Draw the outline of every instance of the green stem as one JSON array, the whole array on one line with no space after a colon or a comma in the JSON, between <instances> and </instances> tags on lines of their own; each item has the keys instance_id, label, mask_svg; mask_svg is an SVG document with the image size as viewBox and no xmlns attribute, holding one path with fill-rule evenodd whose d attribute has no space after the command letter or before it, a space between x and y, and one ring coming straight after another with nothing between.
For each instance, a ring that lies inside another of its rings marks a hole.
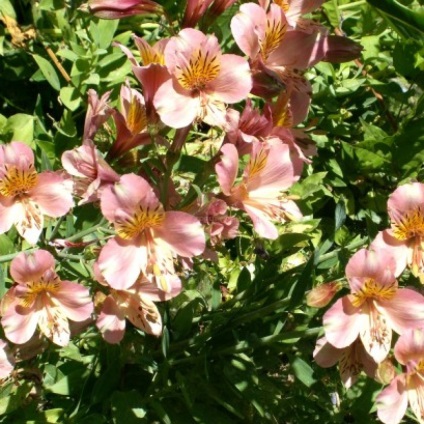
<instances>
[{"instance_id":1,"label":"green stem","mask_svg":"<svg viewBox=\"0 0 424 424\"><path fill-rule=\"evenodd\" d=\"M66 216L61 216L58 220L49 238L49 242L50 241L54 239L65 217Z\"/></svg>"},{"instance_id":2,"label":"green stem","mask_svg":"<svg viewBox=\"0 0 424 424\"><path fill-rule=\"evenodd\" d=\"M339 5L338 8L339 10L352 9L357 7L358 6L366 4L366 0L360 0L358 1L357 1L342 5Z\"/></svg>"},{"instance_id":3,"label":"green stem","mask_svg":"<svg viewBox=\"0 0 424 424\"><path fill-rule=\"evenodd\" d=\"M69 241L74 241L82 238L87 235L95 232L100 228L106 223L106 219L103 218L100 223L93 226L88 229L81 231L66 239Z\"/></svg>"}]
</instances>

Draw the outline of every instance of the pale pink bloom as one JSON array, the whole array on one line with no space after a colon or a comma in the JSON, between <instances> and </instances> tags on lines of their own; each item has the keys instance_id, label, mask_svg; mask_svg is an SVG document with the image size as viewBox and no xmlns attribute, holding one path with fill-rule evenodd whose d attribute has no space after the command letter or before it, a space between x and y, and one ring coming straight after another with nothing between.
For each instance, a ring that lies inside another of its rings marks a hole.
<instances>
[{"instance_id":1,"label":"pale pink bloom","mask_svg":"<svg viewBox=\"0 0 424 424\"><path fill-rule=\"evenodd\" d=\"M104 93L99 99L98 93L93 89L88 89L88 106L85 119L83 139L84 144L88 140L92 140L99 129L108 119L111 115L112 111L108 103L111 91Z\"/></svg>"},{"instance_id":2,"label":"pale pink bloom","mask_svg":"<svg viewBox=\"0 0 424 424\"><path fill-rule=\"evenodd\" d=\"M73 185L72 181L55 172L46 171L38 174L34 166L34 153L26 144L19 142L13 142L9 144L0 146L0 234L5 233L14 225L22 237L30 244L36 244L43 228L44 215L56 218L65 215L73 205L72 192Z\"/></svg>"},{"instance_id":3,"label":"pale pink bloom","mask_svg":"<svg viewBox=\"0 0 424 424\"><path fill-rule=\"evenodd\" d=\"M370 378L375 378L378 365L366 351L363 346L361 341L358 337L353 343L346 347L338 349L333 346L327 341L325 337L318 339L316 345L313 355L315 361L320 367L327 368L334 366L337 362L339 365L339 370L341 379L346 388L350 388L357 380L359 375L363 370Z\"/></svg>"},{"instance_id":4,"label":"pale pink bloom","mask_svg":"<svg viewBox=\"0 0 424 424\"><path fill-rule=\"evenodd\" d=\"M249 66L245 58L232 54L222 54L217 38L213 35L206 35L199 31L191 28L186 28L176 36L171 38L165 47L165 62L172 79L165 81L158 90L154 99L154 104L161 119L166 125L176 128L182 128L187 126L197 119L212 125L225 126L225 105L239 102L245 99L251 90L252 84Z\"/></svg>"},{"instance_id":5,"label":"pale pink bloom","mask_svg":"<svg viewBox=\"0 0 424 424\"><path fill-rule=\"evenodd\" d=\"M144 97L141 93L136 90L129 87L128 83L122 85L120 93L121 111L114 110L112 115L115 123L117 133L116 138L108 153L108 157L116 158L127 152L133 148L143 144L151 143L151 138L148 131L148 122Z\"/></svg>"},{"instance_id":6,"label":"pale pink bloom","mask_svg":"<svg viewBox=\"0 0 424 424\"><path fill-rule=\"evenodd\" d=\"M404 372L394 378L388 387L385 388L378 396L376 400L378 417L384 424L396 424L400 423L407 410L408 403L419 422L423 422L424 416L424 330L420 328L418 329L410 329L400 336L394 348L394 354L398 362L406 368Z\"/></svg>"},{"instance_id":7,"label":"pale pink bloom","mask_svg":"<svg viewBox=\"0 0 424 424\"><path fill-rule=\"evenodd\" d=\"M90 13L95 16L102 19L118 19L138 15L142 15L152 13L160 13L164 10L159 4L151 0L118 0L120 1L112 0L88 0L88 2L81 5L79 10Z\"/></svg>"},{"instance_id":8,"label":"pale pink bloom","mask_svg":"<svg viewBox=\"0 0 424 424\"><path fill-rule=\"evenodd\" d=\"M288 146L280 143L253 142L251 156L248 164L243 173L241 184L234 185L238 172L239 155L235 146L231 144L224 145L221 149L222 154L221 159L215 168L220 186L226 202L231 206L246 211L252 220L254 228L261 237L272 239L278 238L278 230L271 221L277 219L283 220L290 219L300 219L302 215L296 204L283 192L289 189L294 182L298 180L299 176L295 171L296 167L293 163Z\"/></svg>"},{"instance_id":9,"label":"pale pink bloom","mask_svg":"<svg viewBox=\"0 0 424 424\"><path fill-rule=\"evenodd\" d=\"M64 152L61 159L64 169L73 177L74 185L74 191L77 196L81 197L79 204L83 204L97 201L100 197L101 190L106 186L119 180L119 176L108 164L103 158L100 153L95 147L91 140L86 140L85 144L72 150Z\"/></svg>"},{"instance_id":10,"label":"pale pink bloom","mask_svg":"<svg viewBox=\"0 0 424 424\"><path fill-rule=\"evenodd\" d=\"M399 288L395 275L396 264L394 259L387 250L370 251L365 249L360 249L349 261L346 268L346 274L351 290L351 294L341 298L325 313L323 320L326 338L334 346L340 349L349 346L359 335L366 350L376 362L380 363L386 358L390 350L393 329L397 334L403 334L406 330L419 327L424 325L424 297L416 291L406 288Z\"/></svg>"},{"instance_id":11,"label":"pale pink bloom","mask_svg":"<svg viewBox=\"0 0 424 424\"><path fill-rule=\"evenodd\" d=\"M102 308L97 319L96 324L104 339L109 343L119 343L125 335L126 318L136 327L148 334L159 336L162 331L162 320L159 312L154 302L162 302L170 299L178 295L182 290L181 282L177 276L171 282L171 287L169 293L163 291L143 277L132 286L125 290L120 290L110 289L110 293L102 302ZM98 269L95 263L94 272L97 280L103 285L108 286Z\"/></svg>"},{"instance_id":12,"label":"pale pink bloom","mask_svg":"<svg viewBox=\"0 0 424 424\"><path fill-rule=\"evenodd\" d=\"M9 348L7 343L4 340L0 339L0 379L3 379L9 376L13 370L15 364L15 360Z\"/></svg>"},{"instance_id":13,"label":"pale pink bloom","mask_svg":"<svg viewBox=\"0 0 424 424\"><path fill-rule=\"evenodd\" d=\"M387 204L389 217L391 222L391 228L379 233L372 245L390 250L396 259L397 267L397 273L399 274L408 266L415 277L419 277L422 283L424 283L424 184L416 182L398 187L390 196Z\"/></svg>"},{"instance_id":14,"label":"pale pink bloom","mask_svg":"<svg viewBox=\"0 0 424 424\"><path fill-rule=\"evenodd\" d=\"M159 118L154 107L153 102L154 97L158 89L163 83L171 78L165 63L164 51L169 39L161 39L151 46L143 39L134 35L133 37L140 55L140 65L131 51L126 47L117 43L114 44L125 53L132 64L133 73L141 84L143 89L144 104L148 123L150 126L159 124Z\"/></svg>"},{"instance_id":15,"label":"pale pink bloom","mask_svg":"<svg viewBox=\"0 0 424 424\"><path fill-rule=\"evenodd\" d=\"M61 346L67 345L70 337L69 320L78 322L86 320L90 317L93 310L93 304L88 289L81 285L68 281L61 281L59 277L54 270L55 262L53 256L48 252L41 249L31 254L20 253L11 262L10 272L13 280L16 284L9 289L2 301L2 317L1 321L7 338L14 343L19 344L26 343L33 335L37 327L48 338L54 343Z\"/></svg>"},{"instance_id":16,"label":"pale pink bloom","mask_svg":"<svg viewBox=\"0 0 424 424\"><path fill-rule=\"evenodd\" d=\"M224 200L218 199L213 199L199 211L197 215L205 227L206 232L210 235L210 241L212 246L221 243L223 240L235 238L238 234L239 222L237 218L227 215L228 207Z\"/></svg>"},{"instance_id":17,"label":"pale pink bloom","mask_svg":"<svg viewBox=\"0 0 424 424\"><path fill-rule=\"evenodd\" d=\"M98 261L100 272L111 287L118 290L124 290L132 286L142 273L151 281L156 282L157 286L168 293L171 289L170 281L175 277L173 258L176 254L183 257L190 257L201 254L205 247L205 236L199 220L188 213L177 211L165 211L149 184L143 178L133 174L126 174L113 186L106 187L102 192L101 201L101 209L104 216L114 225L117 235L108 241L102 249Z\"/></svg>"}]
</instances>

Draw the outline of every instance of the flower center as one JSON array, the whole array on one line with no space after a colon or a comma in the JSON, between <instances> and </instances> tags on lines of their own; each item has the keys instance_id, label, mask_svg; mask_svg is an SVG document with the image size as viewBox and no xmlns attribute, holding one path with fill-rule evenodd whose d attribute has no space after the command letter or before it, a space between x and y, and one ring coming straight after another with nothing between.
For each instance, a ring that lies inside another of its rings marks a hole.
<instances>
[{"instance_id":1,"label":"flower center","mask_svg":"<svg viewBox=\"0 0 424 424\"><path fill-rule=\"evenodd\" d=\"M281 43L283 39L286 32L287 25L283 21L279 21L275 20L267 20L264 39L260 41L260 47L261 55L264 60L268 59L270 55Z\"/></svg>"},{"instance_id":2,"label":"flower center","mask_svg":"<svg viewBox=\"0 0 424 424\"><path fill-rule=\"evenodd\" d=\"M27 169L23 170L16 167L17 166L6 167L6 173L0 181L0 194L6 197L12 197L19 196L25 194L34 187L37 183L38 178L37 173L32 164Z\"/></svg>"},{"instance_id":3,"label":"flower center","mask_svg":"<svg viewBox=\"0 0 424 424\"><path fill-rule=\"evenodd\" d=\"M131 101L127 115L127 123L128 127L133 134L138 134L147 127L147 123L146 110L144 105L134 97L131 100Z\"/></svg>"},{"instance_id":4,"label":"flower center","mask_svg":"<svg viewBox=\"0 0 424 424\"><path fill-rule=\"evenodd\" d=\"M42 293L56 293L59 291L60 283L59 277L55 276L47 281L44 281L43 277L38 281L26 283L27 291L24 297L21 299L20 304L24 307L30 307L34 302L38 295Z\"/></svg>"},{"instance_id":5,"label":"flower center","mask_svg":"<svg viewBox=\"0 0 424 424\"><path fill-rule=\"evenodd\" d=\"M373 279L369 277L364 283L361 289L357 292L352 294L353 298L352 304L356 307L360 306L368 299L384 300L388 300L392 299L396 292L397 288L395 284L396 280L393 281L390 285L384 286L380 284Z\"/></svg>"},{"instance_id":6,"label":"flower center","mask_svg":"<svg viewBox=\"0 0 424 424\"><path fill-rule=\"evenodd\" d=\"M119 237L128 240L133 239L142 233L146 229L158 227L162 224L165 218L165 213L161 204L159 204L155 209L144 208L139 204L138 209L132 217L116 221L115 226L116 231Z\"/></svg>"},{"instance_id":7,"label":"flower center","mask_svg":"<svg viewBox=\"0 0 424 424\"><path fill-rule=\"evenodd\" d=\"M200 90L204 89L207 83L216 79L220 71L220 62L218 56L210 56L209 51L204 52L199 50L193 53L187 65L183 68L177 66L177 79L182 87L189 90Z\"/></svg>"},{"instance_id":8,"label":"flower center","mask_svg":"<svg viewBox=\"0 0 424 424\"><path fill-rule=\"evenodd\" d=\"M424 237L424 214L421 208L417 208L417 209L413 211L407 212L399 222L392 222L392 229L394 237L399 240L406 240L416 236Z\"/></svg>"},{"instance_id":9,"label":"flower center","mask_svg":"<svg viewBox=\"0 0 424 424\"><path fill-rule=\"evenodd\" d=\"M289 10L290 6L288 1L286 0L274 0L274 3L278 5L284 12L287 12Z\"/></svg>"}]
</instances>

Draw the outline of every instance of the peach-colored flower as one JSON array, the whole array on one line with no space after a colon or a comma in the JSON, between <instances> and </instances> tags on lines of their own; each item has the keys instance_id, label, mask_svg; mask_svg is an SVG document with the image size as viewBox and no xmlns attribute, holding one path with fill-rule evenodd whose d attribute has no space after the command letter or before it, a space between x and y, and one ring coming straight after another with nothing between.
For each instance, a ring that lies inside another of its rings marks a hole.
<instances>
[{"instance_id":1,"label":"peach-colored flower","mask_svg":"<svg viewBox=\"0 0 424 424\"><path fill-rule=\"evenodd\" d=\"M424 330L421 328L417 329L410 329L400 336L394 348L394 354L398 362L406 368L405 372L398 375L393 379L389 386L384 389L378 396L376 400L378 417L384 424L396 424L400 423L408 407L408 403L419 422L423 422L424 412Z\"/></svg>"},{"instance_id":2,"label":"peach-colored flower","mask_svg":"<svg viewBox=\"0 0 424 424\"><path fill-rule=\"evenodd\" d=\"M414 275L420 278L421 282L424 284L424 184L416 182L398 187L390 196L387 204L388 212L391 222L391 228L379 233L371 245L384 249L388 249L396 259L397 268L396 272L398 276L406 267L409 267Z\"/></svg>"},{"instance_id":3,"label":"peach-colored flower","mask_svg":"<svg viewBox=\"0 0 424 424\"><path fill-rule=\"evenodd\" d=\"M154 104L161 119L166 125L176 128L182 128L187 126L197 119L201 120L211 125L225 126L225 105L239 102L245 99L251 90L252 84L249 66L245 58L232 54L222 54L217 38L213 35L206 35L199 31L191 28L186 28L176 36L171 38L165 48L165 63L172 78L164 82L159 88L154 99Z\"/></svg>"},{"instance_id":4,"label":"peach-colored flower","mask_svg":"<svg viewBox=\"0 0 424 424\"><path fill-rule=\"evenodd\" d=\"M43 229L44 215L56 218L65 215L73 205L72 192L73 185L72 181L55 172L46 171L38 174L34 166L34 153L26 144L19 142L13 142L9 144L0 146L0 234L4 233L15 225L20 235L31 244L36 244Z\"/></svg>"},{"instance_id":5,"label":"peach-colored flower","mask_svg":"<svg viewBox=\"0 0 424 424\"><path fill-rule=\"evenodd\" d=\"M201 254L205 247L205 236L199 220L188 213L177 211L165 211L149 184L143 178L133 174L126 174L113 186L106 187L102 192L101 201L101 209L104 216L115 226L116 236L108 241L102 249L98 261L100 272L111 287L118 290L125 290L132 286L142 273L151 281L155 282L159 288L167 292L171 290L170 281L175 278L175 273L173 261L174 256L190 257Z\"/></svg>"},{"instance_id":6,"label":"peach-colored flower","mask_svg":"<svg viewBox=\"0 0 424 424\"><path fill-rule=\"evenodd\" d=\"M90 317L93 310L93 305L88 289L81 285L66 280L62 281L54 270L55 261L52 255L44 250L38 250L31 254L20 253L12 260L10 269L11 275L16 284L10 288L2 300L2 317L1 321L7 338L14 343L21 344L26 343L32 336L38 326L41 332L54 343L61 346L67 345L70 337L70 332L68 319L77 322L85 321Z\"/></svg>"},{"instance_id":7,"label":"peach-colored flower","mask_svg":"<svg viewBox=\"0 0 424 424\"><path fill-rule=\"evenodd\" d=\"M301 218L302 214L292 199L283 193L300 177L296 172L298 167L290 156L290 150L288 146L281 143L257 142L253 141L251 156L248 164L244 171L241 183L234 185L238 172L239 155L235 146L231 144L225 144L221 149L222 154L221 160L215 167L219 183L224 194L223 198L230 206L246 211L252 220L254 228L260 236L271 239L278 238L278 230L271 221L277 219L284 220Z\"/></svg>"},{"instance_id":8,"label":"peach-colored flower","mask_svg":"<svg viewBox=\"0 0 424 424\"><path fill-rule=\"evenodd\" d=\"M424 297L416 291L406 288L399 288L395 275L396 264L394 259L387 250L370 251L365 249L360 249L349 261L346 268L346 274L352 293L339 299L324 315L323 320L326 338L334 346L340 349L349 346L359 335L366 350L376 362L381 363L387 356L391 348L392 330L399 334L403 334L408 329L424 326Z\"/></svg>"},{"instance_id":9,"label":"peach-colored flower","mask_svg":"<svg viewBox=\"0 0 424 424\"><path fill-rule=\"evenodd\" d=\"M104 93L99 99L98 93L93 89L88 89L88 106L85 119L83 139L84 144L88 140L92 140L99 129L108 119L111 115L112 111L108 103L111 91Z\"/></svg>"},{"instance_id":10,"label":"peach-colored flower","mask_svg":"<svg viewBox=\"0 0 424 424\"><path fill-rule=\"evenodd\" d=\"M136 327L148 334L159 336L162 331L162 320L159 312L154 302L160 302L168 300L178 295L182 288L180 279L176 276L170 283L170 291L167 293L159 289L156 284L150 283L144 276L140 279L132 286L124 290L120 290L110 289L110 294L103 300L101 310L97 319L96 324L104 339L109 343L119 343L125 335L126 318ZM98 266L95 266L95 274L98 281L102 284L108 286L98 270Z\"/></svg>"},{"instance_id":11,"label":"peach-colored flower","mask_svg":"<svg viewBox=\"0 0 424 424\"><path fill-rule=\"evenodd\" d=\"M65 170L73 177L75 194L81 198L79 205L83 204L98 201L101 191L104 187L119 180L119 176L108 164L103 158L100 153L95 147L91 140L86 140L85 144L79 147L69 151L65 151L62 155L62 164Z\"/></svg>"},{"instance_id":12,"label":"peach-colored flower","mask_svg":"<svg viewBox=\"0 0 424 424\"><path fill-rule=\"evenodd\" d=\"M327 341L325 337L318 339L313 354L314 359L318 365L324 368L332 367L337 363L339 363L339 370L341 379L346 388L350 388L356 381L362 370L371 378L375 378L378 366L378 365L366 351L363 346L361 341L358 337L353 343L346 347L338 349L333 346Z\"/></svg>"}]
</instances>

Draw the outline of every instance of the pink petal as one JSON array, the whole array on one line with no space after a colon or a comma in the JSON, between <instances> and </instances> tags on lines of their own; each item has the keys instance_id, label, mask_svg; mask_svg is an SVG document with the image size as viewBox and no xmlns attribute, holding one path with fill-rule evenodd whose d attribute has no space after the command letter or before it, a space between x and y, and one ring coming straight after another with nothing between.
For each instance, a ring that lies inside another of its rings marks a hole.
<instances>
[{"instance_id":1,"label":"pink petal","mask_svg":"<svg viewBox=\"0 0 424 424\"><path fill-rule=\"evenodd\" d=\"M424 297L419 293L414 290L406 288L397 290L393 298L386 300L379 300L378 305L379 309L383 310L387 318L390 327L399 334L402 334L409 329L424 327Z\"/></svg>"},{"instance_id":2,"label":"pink petal","mask_svg":"<svg viewBox=\"0 0 424 424\"><path fill-rule=\"evenodd\" d=\"M238 166L239 156L237 150L235 146L231 144L226 144L220 148L222 154L219 162L215 165L215 169L217 176L218 181L220 185L222 192L227 196L231 194L231 189L237 176L238 170Z\"/></svg>"},{"instance_id":3,"label":"pink petal","mask_svg":"<svg viewBox=\"0 0 424 424\"><path fill-rule=\"evenodd\" d=\"M417 364L422 359L424 350L424 332L422 328L418 328L405 331L399 338L395 345L394 352L397 361L406 366L409 362Z\"/></svg>"},{"instance_id":4,"label":"pink petal","mask_svg":"<svg viewBox=\"0 0 424 424\"><path fill-rule=\"evenodd\" d=\"M338 348L343 348L348 346L354 342L362 328L363 320L357 308L353 306L347 296L345 296L337 301L323 316L323 323L326 337L329 343Z\"/></svg>"},{"instance_id":5,"label":"pink petal","mask_svg":"<svg viewBox=\"0 0 424 424\"><path fill-rule=\"evenodd\" d=\"M125 318L124 314L111 296L107 296L103 304L102 309L97 319L96 324L104 339L109 343L114 344L119 343L123 339L125 332L126 325Z\"/></svg>"},{"instance_id":6,"label":"pink petal","mask_svg":"<svg viewBox=\"0 0 424 424\"><path fill-rule=\"evenodd\" d=\"M409 402L410 407L419 421L422 422L424 415L424 384L421 372L420 374L412 373L406 381L407 381L407 394Z\"/></svg>"},{"instance_id":7,"label":"pink petal","mask_svg":"<svg viewBox=\"0 0 424 424\"><path fill-rule=\"evenodd\" d=\"M317 340L313 355L315 361L320 367L327 368L334 366L338 361L343 352L343 349L338 349L331 345L324 336Z\"/></svg>"},{"instance_id":8,"label":"pink petal","mask_svg":"<svg viewBox=\"0 0 424 424\"><path fill-rule=\"evenodd\" d=\"M181 292L182 288L182 284L180 279L176 276L172 279L169 292L166 292L158 288L157 285L147 281L137 284L133 287L139 292L141 296L155 302L162 302L170 299L176 296Z\"/></svg>"},{"instance_id":9,"label":"pink petal","mask_svg":"<svg viewBox=\"0 0 424 424\"><path fill-rule=\"evenodd\" d=\"M201 113L200 98L198 95L192 97L187 90L185 95L180 93L175 90L173 80L169 80L164 82L157 91L153 101L154 106L163 123L173 128L182 128L191 124Z\"/></svg>"},{"instance_id":10,"label":"pink petal","mask_svg":"<svg viewBox=\"0 0 424 424\"><path fill-rule=\"evenodd\" d=\"M135 327L139 328L148 334L159 336L162 332L162 321L161 316L155 304L151 300L142 298L136 300L133 296L126 310L126 315L128 319Z\"/></svg>"},{"instance_id":11,"label":"pink petal","mask_svg":"<svg viewBox=\"0 0 424 424\"><path fill-rule=\"evenodd\" d=\"M169 211L165 213L165 219L161 227L155 229L155 236L166 242L174 252L183 257L189 257L199 255L204 251L205 245L205 235L200 221L194 216L184 212L174 211Z\"/></svg>"},{"instance_id":12,"label":"pink petal","mask_svg":"<svg viewBox=\"0 0 424 424\"><path fill-rule=\"evenodd\" d=\"M22 284L35 281L39 281L43 275L48 270L53 270L55 265L54 257L47 251L43 250L37 250L34 252L29 253L21 252L12 260L10 267L10 272L12 277L15 282Z\"/></svg>"},{"instance_id":13,"label":"pink petal","mask_svg":"<svg viewBox=\"0 0 424 424\"><path fill-rule=\"evenodd\" d=\"M9 349L7 343L3 340L0 339L0 379L4 379L10 375L14 367L15 362L14 358Z\"/></svg>"},{"instance_id":14,"label":"pink petal","mask_svg":"<svg viewBox=\"0 0 424 424\"><path fill-rule=\"evenodd\" d=\"M117 237L109 240L101 250L98 261L100 271L107 282L110 286L118 290L124 290L130 287L135 283L141 272L146 270L147 254L145 246L136 246Z\"/></svg>"},{"instance_id":15,"label":"pink petal","mask_svg":"<svg viewBox=\"0 0 424 424\"><path fill-rule=\"evenodd\" d=\"M20 221L15 222L15 226L19 234L30 244L34 245L37 243L43 228L43 224L44 220L43 215L40 209L38 204L30 200L26 199L25 201L21 203L21 207L24 213L20 213Z\"/></svg>"},{"instance_id":16,"label":"pink petal","mask_svg":"<svg viewBox=\"0 0 424 424\"><path fill-rule=\"evenodd\" d=\"M34 154L31 148L27 145L21 142L14 141L10 143L1 146L0 150L2 154L0 157L2 165L5 164L17 167L18 169L25 170L34 165Z\"/></svg>"},{"instance_id":17,"label":"pink petal","mask_svg":"<svg viewBox=\"0 0 424 424\"><path fill-rule=\"evenodd\" d=\"M26 343L33 335L37 327L38 319L38 313L32 310L27 309L25 314L17 313L14 304L3 314L1 321L6 337L14 343L19 344Z\"/></svg>"},{"instance_id":18,"label":"pink petal","mask_svg":"<svg viewBox=\"0 0 424 424\"><path fill-rule=\"evenodd\" d=\"M60 303L60 307L68 318L76 322L80 322L90 318L93 311L93 303L88 289L82 285L65 280L60 283L59 292L54 295L55 299Z\"/></svg>"},{"instance_id":19,"label":"pink petal","mask_svg":"<svg viewBox=\"0 0 424 424\"><path fill-rule=\"evenodd\" d=\"M237 44L242 51L244 53L251 58L255 58L258 54L260 50L259 40L264 37L267 19L265 10L259 6L253 3L248 3L240 6L239 12L231 19L231 28L232 34Z\"/></svg>"},{"instance_id":20,"label":"pink petal","mask_svg":"<svg viewBox=\"0 0 424 424\"><path fill-rule=\"evenodd\" d=\"M21 202L16 202L13 198L5 197L0 195L0 234L7 232L15 223L23 220L25 216L25 211L23 207Z\"/></svg>"},{"instance_id":21,"label":"pink petal","mask_svg":"<svg viewBox=\"0 0 424 424\"><path fill-rule=\"evenodd\" d=\"M410 211L414 211L422 207L424 200L424 184L416 182L415 183L407 184L398 187L390 196L387 204L388 208L388 212L391 218L395 222L400 223L404 217L405 213Z\"/></svg>"},{"instance_id":22,"label":"pink petal","mask_svg":"<svg viewBox=\"0 0 424 424\"><path fill-rule=\"evenodd\" d=\"M396 424L400 423L406 411L408 403L408 399L406 387L405 374L401 374L394 379L389 386L384 389L378 396L376 400L377 404L377 414L379 419L386 424Z\"/></svg>"},{"instance_id":23,"label":"pink petal","mask_svg":"<svg viewBox=\"0 0 424 424\"><path fill-rule=\"evenodd\" d=\"M61 308L57 307L45 306L43 309L39 310L38 321L38 325L41 333L43 334L54 343L60 346L64 346L68 345L70 338L70 332L69 323L67 318Z\"/></svg>"},{"instance_id":24,"label":"pink petal","mask_svg":"<svg viewBox=\"0 0 424 424\"><path fill-rule=\"evenodd\" d=\"M221 59L221 68L217 78L207 85L207 91L226 103L236 103L245 99L248 95L252 87L252 81L250 68L246 60L239 56L231 54L224 54Z\"/></svg>"},{"instance_id":25,"label":"pink petal","mask_svg":"<svg viewBox=\"0 0 424 424\"><path fill-rule=\"evenodd\" d=\"M73 205L73 200L72 195L73 185L71 179L65 179L57 173L47 171L42 173L38 174L38 180L37 184L29 193L29 195L34 202L38 204L42 213L51 217L61 217L67 213Z\"/></svg>"},{"instance_id":26,"label":"pink petal","mask_svg":"<svg viewBox=\"0 0 424 424\"><path fill-rule=\"evenodd\" d=\"M262 205L255 202L247 200L243 201L243 208L248 214L252 221L254 229L258 234L261 237L274 240L278 237L278 231L274 224L271 221L269 215L265 213L262 209Z\"/></svg>"}]
</instances>

